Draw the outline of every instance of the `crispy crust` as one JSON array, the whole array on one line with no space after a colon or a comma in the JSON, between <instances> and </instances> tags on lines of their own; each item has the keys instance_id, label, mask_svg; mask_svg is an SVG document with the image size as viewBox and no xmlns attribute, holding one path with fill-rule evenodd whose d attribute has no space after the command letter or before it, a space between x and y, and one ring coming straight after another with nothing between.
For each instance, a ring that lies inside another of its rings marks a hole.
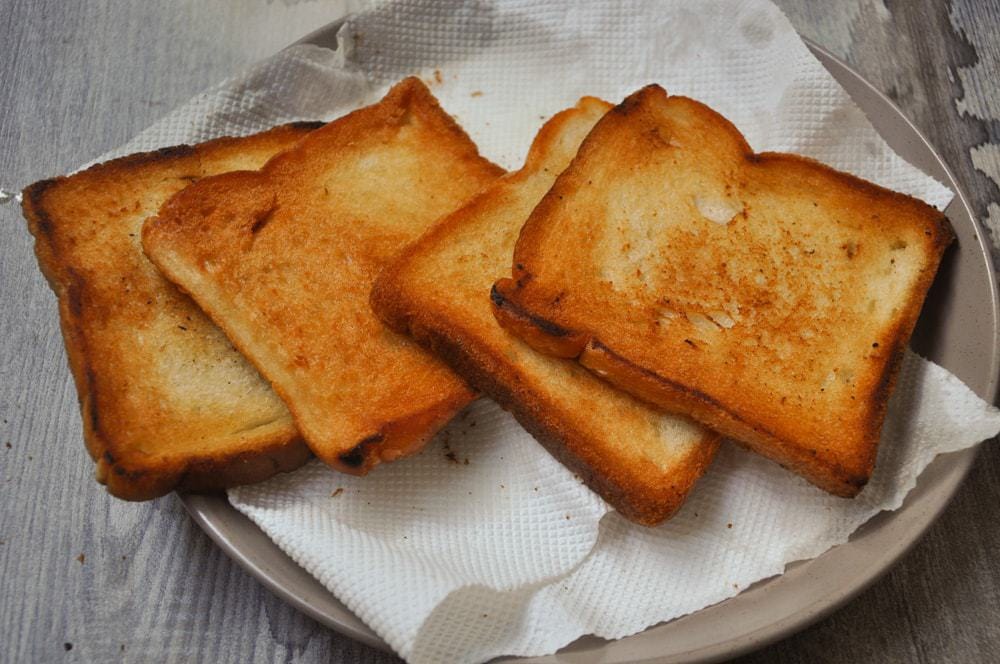
<instances>
[{"instance_id":1,"label":"crispy crust","mask_svg":"<svg viewBox=\"0 0 1000 664\"><path fill-rule=\"evenodd\" d=\"M308 448L300 438L296 437L289 441L275 440L262 445L252 451L234 451L212 456L206 455L192 456L184 462L152 468L147 464L126 459L117 459L108 451L97 459L96 478L107 487L108 492L119 498L136 501L153 499L174 491L205 493L263 481L279 473L297 469L312 457Z\"/></svg>"},{"instance_id":2,"label":"crispy crust","mask_svg":"<svg viewBox=\"0 0 1000 664\"><path fill-rule=\"evenodd\" d=\"M510 358L521 346L491 321L487 310L485 325L477 320L473 308L505 307L501 298L486 302L486 290L493 273L484 263L462 262L464 275L474 274L483 287L482 304L477 304L464 290L452 294L447 305L440 305L442 294L428 285L441 284L448 289L459 286L436 276L439 263L449 261L440 254L462 244L461 233L471 233L476 239L461 252L467 256L488 256L487 261L500 261L511 249L500 250L481 228L491 212L516 203L518 189L549 162L557 163L562 133L573 136L570 124L593 118L578 131L585 131L609 106L598 100L586 98L576 108L562 112L546 123L535 139L524 168L496 182L409 247L377 279L371 295L372 309L392 328L413 338L444 360L475 388L490 396L512 415L553 455L624 516L637 523L652 527L675 513L712 460L720 442L718 435L703 429L698 441L663 469L637 453L621 451L616 440L607 439L592 405L598 402L618 404L623 422L614 432L617 437L649 436L648 445L658 445L661 441L640 429L631 429L624 423L657 416L646 406L623 395L585 374L541 375L567 366L557 360L543 360L544 369L535 371L526 361ZM568 406L559 399L570 393L581 399ZM486 222L495 233L497 222Z\"/></svg>"},{"instance_id":3,"label":"crispy crust","mask_svg":"<svg viewBox=\"0 0 1000 664\"><path fill-rule=\"evenodd\" d=\"M84 205L89 183L98 186L109 178L119 181L139 180L142 174L162 167L169 170L178 160L195 159L224 151L267 150L272 153L293 143L322 123L294 123L247 138L221 138L194 146L182 145L124 157L90 167L79 174L40 181L24 189L22 209L35 240L35 251L39 266L58 299L60 319L69 365L78 392L85 444L96 465L96 475L112 495L129 500L148 500L176 490L207 491L260 481L280 472L296 468L311 456L292 426L270 428L248 449L246 445L231 445L210 451L165 458L140 454L120 432L121 416L115 413L113 403L103 419L97 396L103 369L95 364L95 359L117 350L87 343L94 329L85 315L86 308L104 306L99 295L89 295L88 277L75 268L72 250L61 238L61 229L77 222L52 199L62 189L80 185L79 202ZM117 399L113 388L107 399Z\"/></svg>"},{"instance_id":4,"label":"crispy crust","mask_svg":"<svg viewBox=\"0 0 1000 664\"><path fill-rule=\"evenodd\" d=\"M366 309L367 279L404 245L414 223L422 231L437 218L503 172L480 156L472 142L417 78L399 82L382 101L330 123L291 150L269 161L259 171L232 173L206 180L172 198L144 227L142 241L148 256L163 274L186 290L269 381L290 409L312 452L332 467L351 474L365 474L379 463L417 452L452 416L476 396L467 385L419 348L381 339L386 333ZM411 158L422 163L420 192L404 191L398 183L389 184L381 159L413 169ZM283 272L303 287L269 281L270 260L283 261ZM424 143L422 149L412 149L400 138L410 125ZM427 200L417 213L395 211L420 197ZM336 364L358 368L354 375L332 366L328 358L339 358ZM341 173L354 173L349 183L329 184ZM298 236L297 225L310 223L310 234ZM361 161L377 172L355 173ZM209 274L207 263L223 266ZM302 210L284 217L283 209ZM322 284L323 298L312 284Z\"/></svg>"},{"instance_id":5,"label":"crispy crust","mask_svg":"<svg viewBox=\"0 0 1000 664\"><path fill-rule=\"evenodd\" d=\"M822 192L832 192L856 206L862 200L879 224L867 226L869 233L916 224L907 228L911 236L922 235L920 268L893 316L870 354L871 373L862 377L871 388L850 405L865 415L855 430L845 425L841 437L852 441L843 449L818 449L777 429L796 426L779 420L771 421L687 379L672 356L698 352L696 342L685 340L692 348L665 346L656 349L662 359L637 361L636 341L608 332L614 313L605 315L615 299L587 301L597 314L586 315L552 294L559 288L586 293L586 285L561 283L556 268L547 269L545 235L548 221L585 177L590 157L625 122L650 122L649 115L667 104L667 94L657 86L649 86L628 98L598 125L581 148L574 162L531 215L517 242L511 277L496 282L493 296L506 304L496 312L500 323L542 352L566 358L577 358L582 365L629 393L671 411L685 413L788 468L835 495L850 497L856 495L869 479L874 464L881 427L903 353L944 250L955 237L945 217L922 202L837 171L804 157L773 153L754 154L738 130L718 114L694 101L671 97L670 103L686 106L682 112L699 116L733 152L741 153L751 186L778 188L786 181ZM845 206L843 214L850 215L853 208Z\"/></svg>"}]
</instances>

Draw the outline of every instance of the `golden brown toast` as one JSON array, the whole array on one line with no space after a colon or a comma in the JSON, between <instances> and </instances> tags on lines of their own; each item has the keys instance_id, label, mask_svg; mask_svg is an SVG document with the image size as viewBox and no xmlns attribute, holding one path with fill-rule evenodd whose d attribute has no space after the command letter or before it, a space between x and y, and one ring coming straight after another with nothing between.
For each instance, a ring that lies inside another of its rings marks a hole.
<instances>
[{"instance_id":1,"label":"golden brown toast","mask_svg":"<svg viewBox=\"0 0 1000 664\"><path fill-rule=\"evenodd\" d=\"M562 112L546 123L535 139L523 168L497 181L410 246L377 279L372 294L372 307L390 327L409 334L444 359L473 386L496 400L557 457L628 519L651 526L666 519L679 507L716 452L719 437L684 418L665 415L596 379L574 362L551 358L535 351L499 326L491 313L490 286L507 269L517 235L525 219L572 158L581 140L611 105L597 99L585 98L575 108Z\"/></svg>"},{"instance_id":2,"label":"golden brown toast","mask_svg":"<svg viewBox=\"0 0 1000 664\"><path fill-rule=\"evenodd\" d=\"M114 496L135 500L154 498L175 489L204 490L258 481L301 465L309 455L286 408L265 382L191 300L160 276L143 254L138 240L143 221L174 193L203 177L235 169L255 168L280 151L294 144L319 124L288 125L246 138L224 138L193 146L180 146L113 160L67 177L38 182L24 190L23 209L34 237L38 263L57 296L67 354L79 395L86 446L97 463L97 476Z\"/></svg>"},{"instance_id":3,"label":"golden brown toast","mask_svg":"<svg viewBox=\"0 0 1000 664\"><path fill-rule=\"evenodd\" d=\"M256 171L231 173L202 181L176 195L144 226L143 243L147 254L166 276L188 292L271 382L290 409L311 450L326 463L343 471L361 475L380 462L415 452L475 394L439 360L381 324L371 311L367 299L376 274L400 249L503 172L479 155L476 147L418 79L400 81L379 103L352 113L321 128Z\"/></svg>"},{"instance_id":4,"label":"golden brown toast","mask_svg":"<svg viewBox=\"0 0 1000 664\"><path fill-rule=\"evenodd\" d=\"M799 156L753 152L735 127L708 107L684 97L670 97L657 85L631 95L597 124L573 160L531 215L517 241L511 278L497 282L494 295L508 305L498 310L499 319L535 347L555 356L573 358L625 391L672 411L687 414L787 467L834 494L852 497L864 486L872 471L881 426L900 360L942 254L954 236L943 215L920 201L895 193Z\"/></svg>"}]
</instances>

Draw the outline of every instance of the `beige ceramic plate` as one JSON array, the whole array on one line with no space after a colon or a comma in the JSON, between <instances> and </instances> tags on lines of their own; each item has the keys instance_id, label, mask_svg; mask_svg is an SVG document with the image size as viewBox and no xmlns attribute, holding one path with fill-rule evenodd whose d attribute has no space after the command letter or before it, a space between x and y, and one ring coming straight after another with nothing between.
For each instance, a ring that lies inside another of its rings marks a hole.
<instances>
[{"instance_id":1,"label":"beige ceramic plate","mask_svg":"<svg viewBox=\"0 0 1000 664\"><path fill-rule=\"evenodd\" d=\"M917 541L944 508L972 465L975 449L940 457L925 471L899 511L879 515L855 533L849 543L833 549L814 560L793 564L780 576L757 583L732 599L612 643L592 637L583 637L554 655L519 662L703 662L730 658L790 635L842 606L885 572ZM915 350L949 369L985 399L996 399L1000 307L987 242L957 181L929 143L886 97L834 56L807 42L817 57L866 113L884 139L902 156L958 192L947 213L958 236L957 246L948 252L922 314L912 345ZM306 572L278 549L255 525L232 508L223 497L185 496L183 500L192 517L228 555L289 603L331 628L371 645L388 650L388 646ZM336 22L308 36L304 41L335 48Z\"/></svg>"}]
</instances>

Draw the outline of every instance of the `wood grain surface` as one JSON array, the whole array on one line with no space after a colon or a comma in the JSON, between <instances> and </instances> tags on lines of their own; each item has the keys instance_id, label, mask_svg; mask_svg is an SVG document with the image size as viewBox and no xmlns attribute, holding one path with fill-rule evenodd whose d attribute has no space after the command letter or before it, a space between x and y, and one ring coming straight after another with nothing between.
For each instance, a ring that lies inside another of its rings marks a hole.
<instances>
[{"instance_id":1,"label":"wood grain surface","mask_svg":"<svg viewBox=\"0 0 1000 664\"><path fill-rule=\"evenodd\" d=\"M328 630L278 600L232 562L191 522L175 496L135 505L110 498L92 482L93 467L83 448L74 390L66 366L54 301L32 257L32 243L15 204L0 208L0 662L208 661L213 662L392 662L396 659ZM16 190L37 179L65 172L120 144L199 91L346 12L349 3L264 0L136 2L125 0L2 0L0 10L0 186ZM930 138L966 188L978 216L1000 238L1000 2L969 0L844 0L837 2L778 0L798 29L848 62L891 97ZM891 572L839 612L799 634L742 659L746 662L1000 662L1000 527L994 517L1000 501L1000 448L988 442L954 501L919 544Z\"/></svg>"}]
</instances>

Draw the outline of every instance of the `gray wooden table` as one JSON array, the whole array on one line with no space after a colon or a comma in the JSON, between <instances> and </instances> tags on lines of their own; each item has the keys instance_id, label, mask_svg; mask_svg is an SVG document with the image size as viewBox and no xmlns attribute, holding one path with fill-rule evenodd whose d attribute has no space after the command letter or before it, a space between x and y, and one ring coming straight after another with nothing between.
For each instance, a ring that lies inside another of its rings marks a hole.
<instances>
[{"instance_id":1,"label":"gray wooden table","mask_svg":"<svg viewBox=\"0 0 1000 664\"><path fill-rule=\"evenodd\" d=\"M16 205L0 205L0 661L391 662L393 658L344 638L289 608L223 555L190 521L174 495L139 505L114 500L92 482L92 465L81 443L75 395L65 363L54 302L36 268L29 238ZM0 185L19 188L35 180L64 172L118 145L198 91L341 15L348 3L262 0L141 2L122 0L0 0ZM936 145L969 193L976 212L1000 238L1000 6L997 0L840 1L779 0L798 29L851 64L895 100ZM1000 661L1000 566L993 557L1000 548L1000 526L994 516L1000 501L1000 447L987 443L966 483L941 519L895 569L849 605L808 630L744 659L748 662Z\"/></svg>"}]
</instances>

